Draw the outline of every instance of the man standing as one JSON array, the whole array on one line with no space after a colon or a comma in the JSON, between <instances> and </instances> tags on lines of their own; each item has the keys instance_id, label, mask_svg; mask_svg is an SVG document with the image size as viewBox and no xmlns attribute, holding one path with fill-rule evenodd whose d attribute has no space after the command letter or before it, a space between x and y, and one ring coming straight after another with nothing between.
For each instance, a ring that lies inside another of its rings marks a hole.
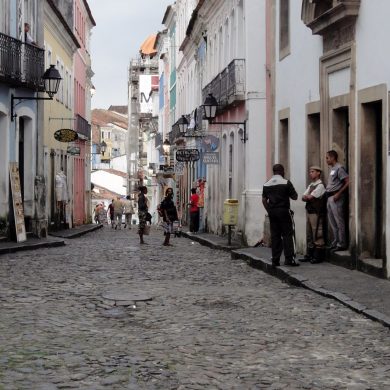
<instances>
[{"instance_id":1,"label":"man standing","mask_svg":"<svg viewBox=\"0 0 390 390\"><path fill-rule=\"evenodd\" d=\"M196 192L196 188L192 188L191 190L190 205L190 231L196 233L198 232L199 228L199 206L198 208L199 197L197 193Z\"/></svg>"},{"instance_id":2,"label":"man standing","mask_svg":"<svg viewBox=\"0 0 390 390\"><path fill-rule=\"evenodd\" d=\"M318 166L313 166L309 168L309 174L311 182L302 197L302 201L306 202L307 218L307 252L303 259L300 259L301 262L310 261L312 264L319 263L324 260L325 243L323 233L323 223L326 216L326 204L324 201L325 188L322 182L321 177L322 169Z\"/></svg>"},{"instance_id":3,"label":"man standing","mask_svg":"<svg viewBox=\"0 0 390 390\"><path fill-rule=\"evenodd\" d=\"M263 189L262 202L269 215L271 232L272 260L272 266L280 266L280 257L284 248L285 261L284 265L293 266L298 266L295 260L295 236L293 216L290 206L290 199L297 200L298 196L292 183L288 180L284 178L284 167L280 163L273 166L274 174L268 182L264 184Z\"/></svg>"},{"instance_id":4,"label":"man standing","mask_svg":"<svg viewBox=\"0 0 390 390\"><path fill-rule=\"evenodd\" d=\"M118 227L119 231L121 229L122 219L123 210L124 206L120 196L118 196L117 199L112 202L114 209L114 215L115 227L115 231Z\"/></svg>"},{"instance_id":5,"label":"man standing","mask_svg":"<svg viewBox=\"0 0 390 390\"><path fill-rule=\"evenodd\" d=\"M331 150L326 153L326 161L330 169L328 183L326 188L327 204L328 219L333 235L333 240L330 248L336 251L346 250L348 246L346 237L345 222L344 210L346 202L346 191L349 185L349 177L344 167L338 163L338 155L336 151Z\"/></svg>"}]
</instances>

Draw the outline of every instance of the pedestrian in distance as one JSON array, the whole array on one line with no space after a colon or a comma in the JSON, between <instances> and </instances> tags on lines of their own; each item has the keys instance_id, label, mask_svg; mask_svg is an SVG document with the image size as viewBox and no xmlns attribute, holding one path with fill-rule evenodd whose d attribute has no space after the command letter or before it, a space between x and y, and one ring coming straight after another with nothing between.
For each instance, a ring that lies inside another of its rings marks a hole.
<instances>
[{"instance_id":1,"label":"pedestrian in distance","mask_svg":"<svg viewBox=\"0 0 390 390\"><path fill-rule=\"evenodd\" d=\"M322 262L325 257L324 223L326 216L326 204L325 187L321 179L322 169L318 166L313 166L309 168L309 176L311 181L302 197L302 201L306 203L305 207L307 214L307 249L306 254L303 259L300 259L301 262L310 262L313 264Z\"/></svg>"},{"instance_id":2,"label":"pedestrian in distance","mask_svg":"<svg viewBox=\"0 0 390 390\"><path fill-rule=\"evenodd\" d=\"M176 207L173 200L173 188L167 188L165 195L165 197L161 203L160 207L163 217L163 225L165 237L163 244L165 246L171 246L170 242L170 236L173 232L173 222L178 220L178 215Z\"/></svg>"},{"instance_id":3,"label":"pedestrian in distance","mask_svg":"<svg viewBox=\"0 0 390 390\"><path fill-rule=\"evenodd\" d=\"M108 211L111 227L114 228L114 206L113 204L114 200L113 198L111 203L110 203L108 207Z\"/></svg>"},{"instance_id":4,"label":"pedestrian in distance","mask_svg":"<svg viewBox=\"0 0 390 390\"><path fill-rule=\"evenodd\" d=\"M290 210L290 199L297 200L298 196L292 183L288 180L284 178L285 171L283 165L276 163L273 167L273 176L264 184L263 189L262 202L269 216L271 233L272 265L275 267L280 265L280 257L284 249L285 262L284 264L288 266L296 266L300 265L295 260L296 255L295 234L295 230L292 210Z\"/></svg>"},{"instance_id":5,"label":"pedestrian in distance","mask_svg":"<svg viewBox=\"0 0 390 390\"><path fill-rule=\"evenodd\" d=\"M338 152L331 150L326 153L326 161L330 169L327 187L326 188L327 206L328 220L333 236L333 240L330 248L334 251L340 251L348 249L346 234L345 221L345 207L347 200L347 191L349 184L349 176L345 169L338 161Z\"/></svg>"},{"instance_id":6,"label":"pedestrian in distance","mask_svg":"<svg viewBox=\"0 0 390 390\"><path fill-rule=\"evenodd\" d=\"M130 195L127 195L125 200L123 201L124 205L125 223L124 228L128 227L129 231L131 229L132 219L132 215L134 214L134 210L132 201Z\"/></svg>"},{"instance_id":7,"label":"pedestrian in distance","mask_svg":"<svg viewBox=\"0 0 390 390\"><path fill-rule=\"evenodd\" d=\"M140 244L146 244L144 241L143 236L144 236L147 219L148 209L148 201L146 196L147 192L147 187L145 186L141 186L140 188L139 186L138 203L138 217L139 219L138 232L140 239Z\"/></svg>"},{"instance_id":8,"label":"pedestrian in distance","mask_svg":"<svg viewBox=\"0 0 390 390\"><path fill-rule=\"evenodd\" d=\"M123 201L122 201L120 196L118 196L116 200L113 201L114 213L114 220L115 230L121 230L122 220L122 218L124 207Z\"/></svg>"},{"instance_id":9,"label":"pedestrian in distance","mask_svg":"<svg viewBox=\"0 0 390 390\"><path fill-rule=\"evenodd\" d=\"M199 200L199 196L196 191L196 188L192 188L191 191L190 204L189 202L190 210L190 232L197 233L199 229L199 209L198 204Z\"/></svg>"}]
</instances>

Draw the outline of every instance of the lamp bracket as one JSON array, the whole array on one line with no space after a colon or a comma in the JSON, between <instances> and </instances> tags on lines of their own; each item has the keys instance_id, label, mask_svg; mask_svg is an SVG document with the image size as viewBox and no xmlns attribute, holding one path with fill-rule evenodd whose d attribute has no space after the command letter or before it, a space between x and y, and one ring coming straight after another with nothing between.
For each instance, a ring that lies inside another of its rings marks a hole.
<instances>
[{"instance_id":1,"label":"lamp bracket","mask_svg":"<svg viewBox=\"0 0 390 390\"><path fill-rule=\"evenodd\" d=\"M14 121L14 117L15 119L17 116L14 112L14 108L25 100L53 100L53 98L51 97L18 97L11 94L11 121ZM19 102L15 104L14 103L15 100L19 100Z\"/></svg>"}]
</instances>

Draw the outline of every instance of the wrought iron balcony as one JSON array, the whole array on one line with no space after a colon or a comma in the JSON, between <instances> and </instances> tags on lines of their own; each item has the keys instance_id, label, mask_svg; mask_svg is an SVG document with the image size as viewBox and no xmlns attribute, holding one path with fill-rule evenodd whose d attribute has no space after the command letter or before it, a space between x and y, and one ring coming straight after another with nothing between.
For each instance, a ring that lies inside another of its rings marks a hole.
<instances>
[{"instance_id":1,"label":"wrought iron balcony","mask_svg":"<svg viewBox=\"0 0 390 390\"><path fill-rule=\"evenodd\" d=\"M77 114L76 116L75 131L85 137L89 140L91 139L91 126L86 119L85 119L81 116Z\"/></svg>"},{"instance_id":2,"label":"wrought iron balcony","mask_svg":"<svg viewBox=\"0 0 390 390\"><path fill-rule=\"evenodd\" d=\"M21 82L21 60L22 42L14 38L4 34L0 33L0 80L3 82L13 84L17 84Z\"/></svg>"},{"instance_id":3,"label":"wrought iron balcony","mask_svg":"<svg viewBox=\"0 0 390 390\"><path fill-rule=\"evenodd\" d=\"M234 59L230 64L207 85L202 90L202 102L206 99L207 95L211 93L217 99L219 107L218 110L222 111L234 102L238 101L245 100L245 59Z\"/></svg>"},{"instance_id":4,"label":"wrought iron balcony","mask_svg":"<svg viewBox=\"0 0 390 390\"><path fill-rule=\"evenodd\" d=\"M43 87L42 76L44 72L44 50L33 45L28 44L7 35L0 33L0 81L15 86L23 86L23 87L39 91L43 91Z\"/></svg>"}]
</instances>

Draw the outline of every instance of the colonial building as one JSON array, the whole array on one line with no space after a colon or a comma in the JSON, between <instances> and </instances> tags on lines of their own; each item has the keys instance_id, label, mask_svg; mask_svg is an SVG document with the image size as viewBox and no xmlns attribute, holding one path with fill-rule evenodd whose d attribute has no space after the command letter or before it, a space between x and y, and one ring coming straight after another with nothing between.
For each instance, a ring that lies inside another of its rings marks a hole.
<instances>
[{"instance_id":1,"label":"colonial building","mask_svg":"<svg viewBox=\"0 0 390 390\"><path fill-rule=\"evenodd\" d=\"M74 177L72 155L68 153L70 145L66 142L60 142L53 136L58 129L73 129L75 124L74 118L73 69L73 58L80 45L73 31L73 3L62 1L55 2L45 0L44 11L45 64L47 69L51 64L55 64L62 78L59 90L54 100L44 102L44 166L46 189L46 213L48 220L49 228L56 229L67 226L72 227L73 209L69 206L73 205L73 181ZM59 199L56 192L56 176L62 171L66 177L67 183L67 200Z\"/></svg>"},{"instance_id":2,"label":"colonial building","mask_svg":"<svg viewBox=\"0 0 390 390\"><path fill-rule=\"evenodd\" d=\"M288 174L301 194L307 183L307 168L314 164L323 166L325 182L329 173L325 160L326 151L333 149L338 152L340 161L350 174L349 201L347 214L349 243L349 249L331 257L338 263L388 276L389 215L386 211L389 206L388 188L388 126L389 67L390 58L384 49L388 26L385 20L390 11L390 4L385 1L352 0L304 1L300 2L281 0L269 3L274 25L274 91L275 96L274 123L268 146L274 153L273 161L280 161L288 167ZM303 251L305 244L305 214L302 202L294 202L299 248Z\"/></svg>"}]
</instances>

